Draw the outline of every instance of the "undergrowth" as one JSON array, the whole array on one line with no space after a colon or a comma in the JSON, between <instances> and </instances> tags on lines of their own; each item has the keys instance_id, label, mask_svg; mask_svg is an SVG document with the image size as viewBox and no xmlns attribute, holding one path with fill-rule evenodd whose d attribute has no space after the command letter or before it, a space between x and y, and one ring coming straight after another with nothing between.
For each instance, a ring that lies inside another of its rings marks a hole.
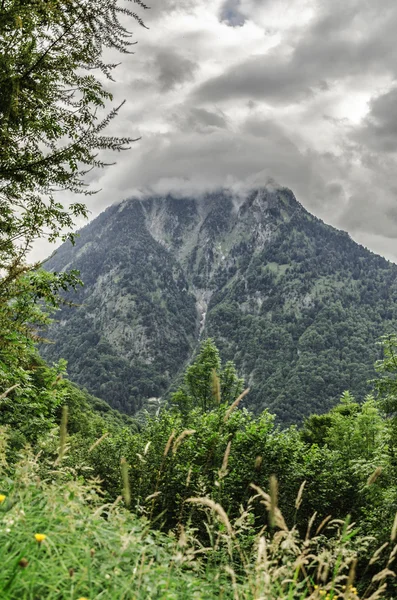
<instances>
[{"instance_id":1,"label":"undergrowth","mask_svg":"<svg viewBox=\"0 0 397 600\"><path fill-rule=\"evenodd\" d=\"M0 598L14 600L89 600L101 598L135 600L173 599L294 600L375 600L387 597L387 579L394 576L392 566L397 550L393 543L396 536L397 524L393 528L390 547L386 545L373 554L370 564L372 579L363 591L356 588L356 566L360 551L368 551L372 540L358 537L354 524L326 517L313 533L314 517L308 524L306 536L300 537L296 528L288 529L277 503L277 481L272 477L269 494L252 485L253 496L239 518L231 522L222 506L208 497L189 498L185 504L202 508L209 541L205 548L196 536L194 528L181 527L167 535L151 529L149 519L133 515L125 506L128 501L128 481L124 486L123 494L111 504L104 503L99 481L85 481L62 463L66 448L62 434L58 459L50 464L27 449L21 455L19 461L11 470L6 461L6 432L2 429L0 455L1 478L0 487ZM253 534L251 509L255 502L264 503L270 520L259 532ZM296 500L296 510L300 506L304 489L303 484ZM383 564L378 571L374 570L381 559ZM385 564L384 555L389 553Z\"/></svg>"}]
</instances>

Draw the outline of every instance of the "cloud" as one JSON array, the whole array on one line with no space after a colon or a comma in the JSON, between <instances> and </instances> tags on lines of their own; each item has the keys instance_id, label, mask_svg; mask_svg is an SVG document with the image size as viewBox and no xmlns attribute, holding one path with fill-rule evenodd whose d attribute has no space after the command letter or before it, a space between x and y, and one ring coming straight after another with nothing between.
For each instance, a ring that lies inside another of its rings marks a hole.
<instances>
[{"instance_id":1,"label":"cloud","mask_svg":"<svg viewBox=\"0 0 397 600\"><path fill-rule=\"evenodd\" d=\"M201 192L216 186L264 185L271 178L292 188L301 203L324 220L349 232L359 241L397 261L396 169L397 139L397 47L394 40L397 27L397 5L394 1L330 0L153 0L151 10L144 14L149 30L138 29L134 33L138 41L134 55L126 56L116 73L117 82L112 87L116 101L127 99L120 115L112 124L108 133L142 138L128 152L118 155L115 167L91 174L94 186L102 191L88 201L93 217L110 204L143 190Z\"/></svg>"},{"instance_id":2,"label":"cloud","mask_svg":"<svg viewBox=\"0 0 397 600\"><path fill-rule=\"evenodd\" d=\"M194 73L197 67L197 66L194 62L172 50L158 52L154 62L159 74L158 75L158 79L161 91L166 92L185 82L193 80Z\"/></svg>"},{"instance_id":3,"label":"cloud","mask_svg":"<svg viewBox=\"0 0 397 600\"><path fill-rule=\"evenodd\" d=\"M397 152L397 86L394 86L386 92L371 100L369 112L362 125L357 131L354 137L361 143L373 151L383 153L393 153Z\"/></svg>"},{"instance_id":4,"label":"cloud","mask_svg":"<svg viewBox=\"0 0 397 600\"><path fill-rule=\"evenodd\" d=\"M211 111L200 108L192 108L188 111L180 110L177 108L173 117L175 124L183 131L195 131L203 133L210 133L215 129L226 129L228 125L225 115L220 111Z\"/></svg>"},{"instance_id":5,"label":"cloud","mask_svg":"<svg viewBox=\"0 0 397 600\"><path fill-rule=\"evenodd\" d=\"M240 11L241 0L226 0L221 7L220 14L220 20L225 22L232 27L236 27L244 25L246 18Z\"/></svg>"},{"instance_id":6,"label":"cloud","mask_svg":"<svg viewBox=\"0 0 397 600\"><path fill-rule=\"evenodd\" d=\"M313 95L314 91L310 86L310 79L307 75L295 69L291 58L278 55L276 50L265 55L250 57L243 62L232 67L220 75L209 80L202 84L194 94L193 99L200 102L218 103L224 101L231 102L237 99L265 100L268 102L289 105L308 98Z\"/></svg>"}]
</instances>

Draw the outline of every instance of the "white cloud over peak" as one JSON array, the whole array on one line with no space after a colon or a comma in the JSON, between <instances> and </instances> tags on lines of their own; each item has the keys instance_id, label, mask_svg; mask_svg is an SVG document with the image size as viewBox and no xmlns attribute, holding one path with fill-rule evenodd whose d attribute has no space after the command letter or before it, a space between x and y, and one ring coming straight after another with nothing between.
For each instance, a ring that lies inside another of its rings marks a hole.
<instances>
[{"instance_id":1,"label":"white cloud over peak","mask_svg":"<svg viewBox=\"0 0 397 600\"><path fill-rule=\"evenodd\" d=\"M350 232L354 239L397 261L397 164L397 47L395 43L397 24L397 5L394 0L380 0L365 3L360 0L153 0L144 17L149 30L137 29L135 54L124 58L116 73L117 82L112 88L117 100L127 99L119 117L111 126L112 133L142 138L129 151L116 156L116 166L95 173L94 183L103 190L89 201L93 217L111 203L148 190L163 192L179 190L201 191L216 186L251 183L264 185L269 177L291 188L304 206L328 222Z\"/></svg>"}]
</instances>

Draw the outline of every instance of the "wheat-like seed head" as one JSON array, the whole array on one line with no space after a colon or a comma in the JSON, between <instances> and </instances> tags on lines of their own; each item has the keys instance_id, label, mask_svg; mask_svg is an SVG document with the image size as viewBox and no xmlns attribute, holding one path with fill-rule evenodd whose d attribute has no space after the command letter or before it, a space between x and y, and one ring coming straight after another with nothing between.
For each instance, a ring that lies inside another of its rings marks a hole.
<instances>
[{"instance_id":1,"label":"wheat-like seed head","mask_svg":"<svg viewBox=\"0 0 397 600\"><path fill-rule=\"evenodd\" d=\"M183 440L188 436L192 435L197 432L196 431L191 429L186 429L177 437L173 445L172 451L174 455L177 451Z\"/></svg>"},{"instance_id":2,"label":"wheat-like seed head","mask_svg":"<svg viewBox=\"0 0 397 600\"><path fill-rule=\"evenodd\" d=\"M66 447L67 430L68 412L68 406L64 405L62 408L62 412L60 428L60 443L58 456L54 464L56 465L60 463L65 455Z\"/></svg>"},{"instance_id":3,"label":"wheat-like seed head","mask_svg":"<svg viewBox=\"0 0 397 600\"><path fill-rule=\"evenodd\" d=\"M217 404L220 404L221 400L221 394L220 381L215 369L213 369L212 372L212 392Z\"/></svg>"},{"instance_id":4,"label":"wheat-like seed head","mask_svg":"<svg viewBox=\"0 0 397 600\"><path fill-rule=\"evenodd\" d=\"M229 441L226 448L223 459L222 466L219 472L219 478L221 479L226 476L227 472L227 468L231 447L231 441Z\"/></svg>"},{"instance_id":5,"label":"wheat-like seed head","mask_svg":"<svg viewBox=\"0 0 397 600\"><path fill-rule=\"evenodd\" d=\"M380 555L382 552L389 544L390 543L386 542L376 550L372 556L369 562L369 565L371 565L375 563L379 559Z\"/></svg>"},{"instance_id":6,"label":"wheat-like seed head","mask_svg":"<svg viewBox=\"0 0 397 600\"><path fill-rule=\"evenodd\" d=\"M319 535L319 534L332 517L332 515L328 515L323 519L317 529L315 534L316 536Z\"/></svg>"},{"instance_id":7,"label":"wheat-like seed head","mask_svg":"<svg viewBox=\"0 0 397 600\"><path fill-rule=\"evenodd\" d=\"M268 494L264 492L261 488L252 483L251 482L250 487L256 491L258 496L263 499L263 503L270 514L274 521L274 525L287 532L288 528L283 517L281 512L277 505L277 495L275 487L273 481L273 488L272 495L273 493L273 498Z\"/></svg>"},{"instance_id":8,"label":"wheat-like seed head","mask_svg":"<svg viewBox=\"0 0 397 600\"><path fill-rule=\"evenodd\" d=\"M167 456L171 446L173 440L175 436L175 431L174 429L169 437L163 453L164 458L165 457Z\"/></svg>"},{"instance_id":9,"label":"wheat-like seed head","mask_svg":"<svg viewBox=\"0 0 397 600\"><path fill-rule=\"evenodd\" d=\"M128 470L128 465L125 458L123 457L120 462L121 466L121 471L123 487L123 495L124 501L127 506L129 506L131 502L131 496L129 479Z\"/></svg>"},{"instance_id":10,"label":"wheat-like seed head","mask_svg":"<svg viewBox=\"0 0 397 600\"><path fill-rule=\"evenodd\" d=\"M225 422L229 419L230 415L233 411L239 404L242 399L249 393L250 389L251 388L248 388L242 392L238 397L230 406L227 410L225 414L224 421Z\"/></svg>"},{"instance_id":11,"label":"wheat-like seed head","mask_svg":"<svg viewBox=\"0 0 397 600\"><path fill-rule=\"evenodd\" d=\"M306 534L305 539L305 541L308 541L310 537L312 527L317 516L317 512L314 512L314 513L309 520Z\"/></svg>"},{"instance_id":12,"label":"wheat-like seed head","mask_svg":"<svg viewBox=\"0 0 397 600\"><path fill-rule=\"evenodd\" d=\"M396 513L393 524L391 534L391 540L394 542L396 540L397 532L397 513Z\"/></svg>"},{"instance_id":13,"label":"wheat-like seed head","mask_svg":"<svg viewBox=\"0 0 397 600\"><path fill-rule=\"evenodd\" d=\"M200 497L196 498L192 497L187 499L186 502L191 502L189 503L197 504L209 507L212 510L218 515L219 519L225 526L230 536L232 537L234 536L234 532L231 525L226 513L221 505L206 497Z\"/></svg>"},{"instance_id":14,"label":"wheat-like seed head","mask_svg":"<svg viewBox=\"0 0 397 600\"><path fill-rule=\"evenodd\" d=\"M303 481L299 489L295 502L295 506L296 510L299 510L300 506L301 506L303 493L306 483L306 481Z\"/></svg>"},{"instance_id":15,"label":"wheat-like seed head","mask_svg":"<svg viewBox=\"0 0 397 600\"><path fill-rule=\"evenodd\" d=\"M367 600L383 600L383 595L387 588L387 584L385 583L383 584L382 584L380 588L373 593Z\"/></svg>"},{"instance_id":16,"label":"wheat-like seed head","mask_svg":"<svg viewBox=\"0 0 397 600\"><path fill-rule=\"evenodd\" d=\"M91 445L88 451L90 453L107 437L110 435L109 432L107 432L104 434Z\"/></svg>"},{"instance_id":17,"label":"wheat-like seed head","mask_svg":"<svg viewBox=\"0 0 397 600\"><path fill-rule=\"evenodd\" d=\"M367 485L369 486L373 484L378 478L381 474L383 470L384 469L380 466L378 466L375 470L369 477L367 481Z\"/></svg>"}]
</instances>

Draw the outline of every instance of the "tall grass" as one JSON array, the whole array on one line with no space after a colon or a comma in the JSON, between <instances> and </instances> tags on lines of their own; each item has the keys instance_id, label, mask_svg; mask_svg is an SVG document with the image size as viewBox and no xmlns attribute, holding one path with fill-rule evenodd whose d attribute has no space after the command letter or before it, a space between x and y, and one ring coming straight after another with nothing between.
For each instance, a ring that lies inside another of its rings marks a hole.
<instances>
[{"instance_id":1,"label":"tall grass","mask_svg":"<svg viewBox=\"0 0 397 600\"><path fill-rule=\"evenodd\" d=\"M387 581L395 575L392 569L397 549L394 544L397 528L396 519L390 542L375 552L368 566L372 575L365 590L355 583L360 548L369 549L371 539L358 539L355 524L326 517L313 533L314 517L309 521L305 537L300 536L295 526L289 529L278 506L277 480L273 477L269 484L269 493L254 485L252 497L237 519L231 522L224 508L209 497L196 497L187 499L186 510L200 509L210 542L204 547L194 529L180 525L178 530L165 535L151 529L150 519L135 516L124 507L131 502L127 462L121 464L123 492L113 503L104 503L99 482L94 480L87 482L76 476L73 469L65 467L67 448L66 423L62 426L59 453L54 463L43 464L43 459L26 450L12 472L6 462L6 433L0 430L0 598L13 600L146 599L211 600L217 598L240 600L373 600L387 598ZM261 502L265 507L269 518L260 531L253 527L253 505ZM185 430L182 434L170 436L164 451L164 458L171 452L177 452L184 439L193 434L193 430ZM219 480L226 476L231 444L226 447ZM161 493L161 467L151 502ZM303 483L294 506L299 510L304 492Z\"/></svg>"}]
</instances>

